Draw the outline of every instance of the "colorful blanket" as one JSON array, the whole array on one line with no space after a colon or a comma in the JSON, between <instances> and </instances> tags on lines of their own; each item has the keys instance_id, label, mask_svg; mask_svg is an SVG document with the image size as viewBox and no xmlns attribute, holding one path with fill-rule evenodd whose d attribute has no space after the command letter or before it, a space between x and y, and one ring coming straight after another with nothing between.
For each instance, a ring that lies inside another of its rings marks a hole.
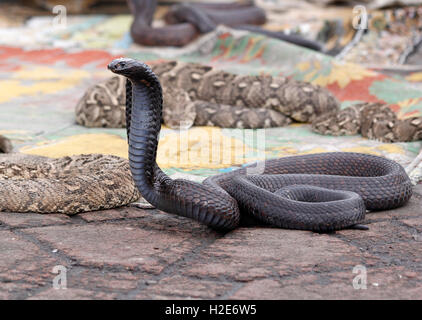
<instances>
[{"instance_id":1,"label":"colorful blanket","mask_svg":"<svg viewBox=\"0 0 422 320\"><path fill-rule=\"evenodd\" d=\"M207 64L242 74L264 74L281 75L318 84L330 90L342 103L343 107L362 101L389 103L401 118L422 115L422 92L413 84L400 77L389 77L351 63L344 63L315 52L257 35L221 28L183 49L147 49L133 45L126 31L129 20L124 16L109 18L101 16L90 16L85 18L77 17L74 24L70 18L66 30L45 32L41 37L35 26L45 23L42 18L38 24L33 21L18 30L26 37L17 37L14 29L1 29L0 46L0 133L12 139L16 151L54 157L86 153L104 153L127 157L127 148L124 129L91 129L75 125L74 108L88 86L112 74L105 67L112 59L123 55L149 62L165 59L177 59ZM159 144L158 163L167 173L196 177L203 177L220 172L257 160L290 155L330 151L354 151L382 155L396 160L406 166L415 158L421 147L421 142L403 143L383 143L366 139L359 136L335 137L319 135L311 132L309 125L294 124L289 127L257 130L246 130L197 127L181 132L163 128Z\"/></svg>"}]
</instances>

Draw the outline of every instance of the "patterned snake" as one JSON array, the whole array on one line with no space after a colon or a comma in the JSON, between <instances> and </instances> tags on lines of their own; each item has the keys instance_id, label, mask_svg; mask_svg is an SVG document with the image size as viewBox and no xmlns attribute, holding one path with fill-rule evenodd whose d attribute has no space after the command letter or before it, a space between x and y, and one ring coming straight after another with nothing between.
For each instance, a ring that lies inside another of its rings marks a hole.
<instances>
[{"instance_id":1,"label":"patterned snake","mask_svg":"<svg viewBox=\"0 0 422 320\"><path fill-rule=\"evenodd\" d=\"M304 122L311 122L317 117L327 114L335 113L339 108L339 102L328 90L312 84L283 77L275 77L267 75L239 75L206 65L176 61L163 61L150 66L159 79L163 90L163 123L172 129L187 128L193 125L198 126L216 126L226 128L253 129L258 128L281 127L289 124L293 121ZM76 122L88 127L126 127L125 112L126 78L118 75L114 76L89 87L75 108Z\"/></svg>"},{"instance_id":2,"label":"patterned snake","mask_svg":"<svg viewBox=\"0 0 422 320\"><path fill-rule=\"evenodd\" d=\"M147 65L132 59L121 58L112 61L108 67L112 72L128 77L127 90L126 113L130 167L135 184L144 198L158 209L195 219L213 228L227 230L235 228L239 223L241 217L252 216L266 223L283 228L319 231L330 231L357 226L364 219L366 210L380 210L396 208L405 204L412 195L411 183L403 168L396 162L376 156L356 153L325 153L268 160L233 171L208 178L202 184L180 179L172 180L155 164L162 113L162 90L158 78Z\"/></svg>"},{"instance_id":3,"label":"patterned snake","mask_svg":"<svg viewBox=\"0 0 422 320\"><path fill-rule=\"evenodd\" d=\"M264 75L243 75L232 73L213 67L201 64L177 61L154 62L151 67L159 79L163 89L163 121L166 126L175 129L196 126L217 126L223 128L253 129L285 126L293 122L312 123L312 131L325 135L353 135L360 134L364 137L385 142L398 142L417 141L422 139L422 117L400 118L390 105L377 102L367 102L352 104L345 108L340 108L340 103L330 91L317 85L284 77ZM75 108L76 122L84 126L117 128L126 126L125 113L126 77L115 75L89 87Z\"/></svg>"}]
</instances>

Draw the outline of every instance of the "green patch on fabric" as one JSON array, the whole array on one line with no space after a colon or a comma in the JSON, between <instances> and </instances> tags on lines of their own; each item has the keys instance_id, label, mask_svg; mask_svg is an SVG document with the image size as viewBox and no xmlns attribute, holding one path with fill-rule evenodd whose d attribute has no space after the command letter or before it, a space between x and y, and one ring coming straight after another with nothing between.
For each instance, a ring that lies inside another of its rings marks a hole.
<instances>
[{"instance_id":1,"label":"green patch on fabric","mask_svg":"<svg viewBox=\"0 0 422 320\"><path fill-rule=\"evenodd\" d=\"M374 81L372 85L369 89L370 93L391 104L410 99L422 99L422 92L418 89L414 87L410 84L404 81L400 81L395 79L387 79L380 81Z\"/></svg>"}]
</instances>

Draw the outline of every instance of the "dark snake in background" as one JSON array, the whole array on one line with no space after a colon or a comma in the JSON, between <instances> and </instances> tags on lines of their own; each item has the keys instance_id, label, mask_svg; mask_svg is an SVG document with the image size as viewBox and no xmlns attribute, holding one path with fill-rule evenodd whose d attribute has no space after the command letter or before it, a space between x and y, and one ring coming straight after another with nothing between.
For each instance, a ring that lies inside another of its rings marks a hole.
<instances>
[{"instance_id":1,"label":"dark snake in background","mask_svg":"<svg viewBox=\"0 0 422 320\"><path fill-rule=\"evenodd\" d=\"M184 3L172 6L165 16L164 19L167 25L160 27L153 27L152 24L157 5L157 0L128 0L129 6L134 16L134 20L131 26L131 36L136 43L149 46L183 46L189 43L201 34L213 31L220 24L241 30L245 30L275 38L309 48L314 50L321 51L323 47L317 42L308 40L296 35L288 35L282 32L270 31L258 27L266 22L266 15L264 10L254 5L252 1L243 2L221 3Z\"/></svg>"},{"instance_id":2,"label":"dark snake in background","mask_svg":"<svg viewBox=\"0 0 422 320\"><path fill-rule=\"evenodd\" d=\"M0 136L0 153L10 153L12 151L13 147L9 139L1 135Z\"/></svg>"},{"instance_id":3,"label":"dark snake in background","mask_svg":"<svg viewBox=\"0 0 422 320\"><path fill-rule=\"evenodd\" d=\"M359 228L365 217L366 210L382 210L395 208L404 205L412 196L412 188L410 180L402 166L394 161L371 155L355 153L323 153L272 159L208 178L201 184L181 179L173 180L162 171L156 163L157 148L162 116L162 90L159 80L147 65L132 59L121 58L112 61L108 67L112 72L127 77L127 125L130 167L134 181L142 196L150 203L158 209L194 219L216 229L229 230L238 226L240 219L246 217L252 217L268 224L283 228L309 230L323 232L347 228Z\"/></svg>"}]
</instances>

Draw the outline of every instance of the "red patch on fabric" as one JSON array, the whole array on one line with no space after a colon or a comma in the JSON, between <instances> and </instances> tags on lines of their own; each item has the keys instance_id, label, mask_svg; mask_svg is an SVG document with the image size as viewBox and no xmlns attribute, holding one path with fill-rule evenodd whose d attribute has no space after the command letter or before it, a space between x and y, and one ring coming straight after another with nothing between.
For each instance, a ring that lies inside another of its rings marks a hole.
<instances>
[{"instance_id":1,"label":"red patch on fabric","mask_svg":"<svg viewBox=\"0 0 422 320\"><path fill-rule=\"evenodd\" d=\"M225 33L224 33L220 35L219 36L220 39L227 39L227 38L232 36L231 33L227 32Z\"/></svg>"},{"instance_id":2,"label":"red patch on fabric","mask_svg":"<svg viewBox=\"0 0 422 320\"><path fill-rule=\"evenodd\" d=\"M326 86L326 88L330 91L341 101L350 101L359 100L367 102L374 102L387 103L383 100L380 100L377 96L373 95L369 92L369 88L374 81L380 80L384 80L387 76L381 74L371 77L366 77L360 80L352 80L346 87L342 88L339 87L338 83L334 83Z\"/></svg>"},{"instance_id":3,"label":"red patch on fabric","mask_svg":"<svg viewBox=\"0 0 422 320\"><path fill-rule=\"evenodd\" d=\"M30 50L27 51L19 48L0 46L0 59L3 65L8 64L12 69L20 66L20 62L30 62L38 64L43 64L52 65L62 61L71 67L82 67L88 64L93 64L98 68L106 68L109 62L118 57L111 54L105 51L99 50L86 50L73 53L68 53L61 49L52 49ZM12 61L5 63L5 61L9 59L13 59Z\"/></svg>"},{"instance_id":4,"label":"red patch on fabric","mask_svg":"<svg viewBox=\"0 0 422 320\"><path fill-rule=\"evenodd\" d=\"M258 59L262 61L262 56L266 49L266 47L264 46L259 47L257 51L252 55L250 53L254 48L256 41L252 38L250 39L248 39L248 43L245 49L243 56L240 60L240 63L246 63L252 60Z\"/></svg>"},{"instance_id":5,"label":"red patch on fabric","mask_svg":"<svg viewBox=\"0 0 422 320\"><path fill-rule=\"evenodd\" d=\"M0 62L0 71L4 71L8 72L12 71L13 72L17 71L21 69L21 67L16 65L12 65L9 63Z\"/></svg>"}]
</instances>

